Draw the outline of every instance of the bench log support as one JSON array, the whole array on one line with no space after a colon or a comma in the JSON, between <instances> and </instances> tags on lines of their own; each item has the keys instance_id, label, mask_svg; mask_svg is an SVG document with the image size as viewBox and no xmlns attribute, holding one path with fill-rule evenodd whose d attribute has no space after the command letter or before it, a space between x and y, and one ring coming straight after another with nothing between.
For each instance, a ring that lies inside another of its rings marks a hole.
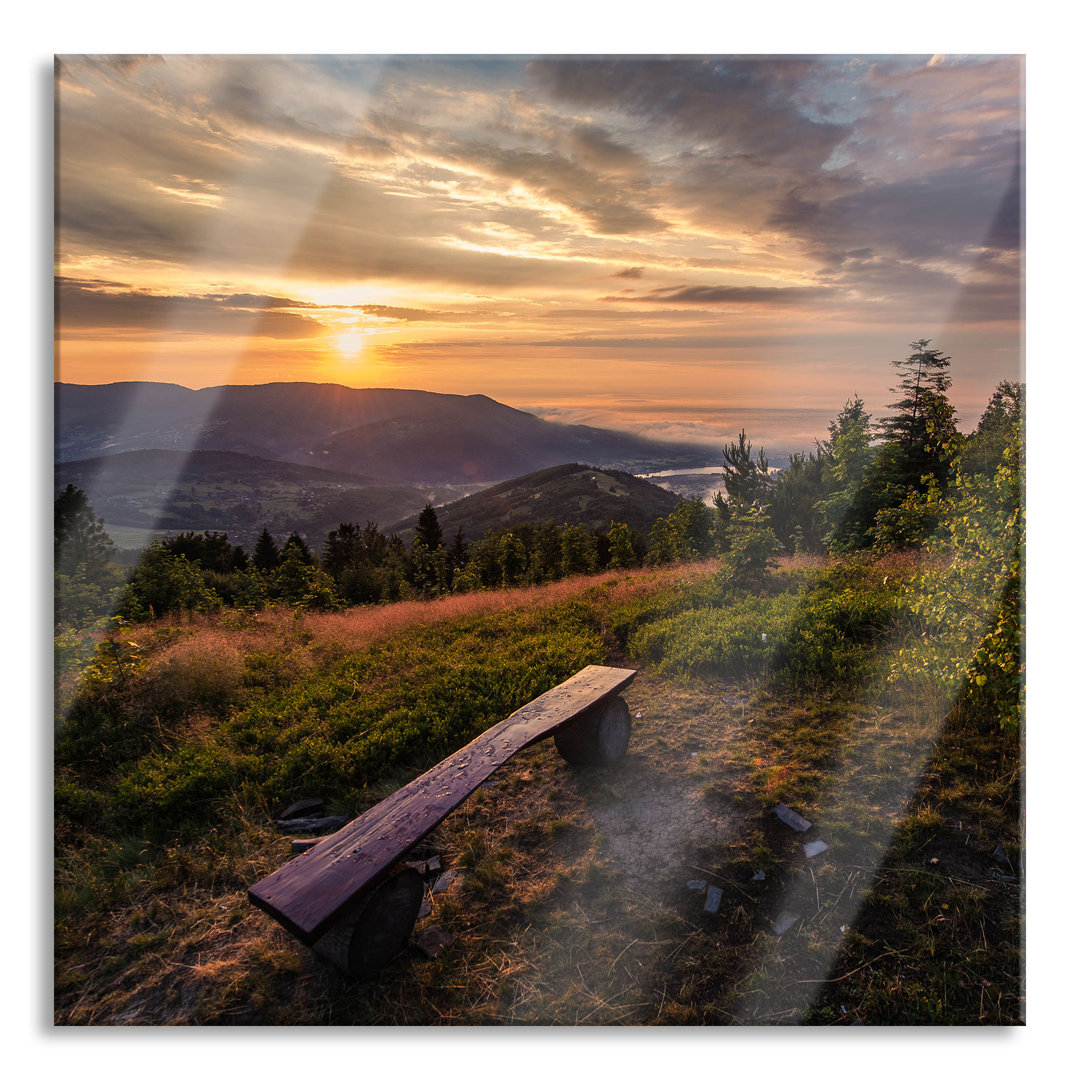
<instances>
[{"instance_id":1,"label":"bench log support","mask_svg":"<svg viewBox=\"0 0 1080 1080\"><path fill-rule=\"evenodd\" d=\"M389 797L248 889L249 900L281 923L302 942L354 978L371 975L406 944L423 896L423 878L415 871L398 865L403 855L431 831L501 765L520 750L553 733L561 756L574 765L610 765L621 759L627 749L631 724L628 706L617 694L633 680L636 670L593 665L546 692Z\"/></svg>"}]
</instances>

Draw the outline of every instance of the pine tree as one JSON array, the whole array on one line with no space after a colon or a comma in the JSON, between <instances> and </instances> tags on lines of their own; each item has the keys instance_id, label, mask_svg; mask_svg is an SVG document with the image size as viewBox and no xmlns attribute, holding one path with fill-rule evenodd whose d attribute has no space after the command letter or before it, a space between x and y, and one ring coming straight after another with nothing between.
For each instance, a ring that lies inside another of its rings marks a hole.
<instances>
[{"instance_id":1,"label":"pine tree","mask_svg":"<svg viewBox=\"0 0 1080 1080\"><path fill-rule=\"evenodd\" d=\"M930 339L921 339L911 343L912 354L891 364L902 372L901 384L892 390L902 397L888 406L897 414L882 421L880 427L894 470L893 482L903 490L925 490L924 476L931 476L940 484L946 480L950 461L942 452L955 432L954 411L946 396L952 380L948 373L951 359L939 350L930 348Z\"/></svg>"},{"instance_id":2,"label":"pine tree","mask_svg":"<svg viewBox=\"0 0 1080 1080\"><path fill-rule=\"evenodd\" d=\"M72 574L81 566L88 579L92 580L104 571L116 550L104 527L103 522L94 512L84 491L69 483L54 501L54 561L57 572Z\"/></svg>"},{"instance_id":3,"label":"pine tree","mask_svg":"<svg viewBox=\"0 0 1080 1080\"><path fill-rule=\"evenodd\" d=\"M269 572L277 568L280 561L280 552L277 545L268 529L264 528L258 537L256 541L253 553L253 562L257 570L264 572Z\"/></svg>"},{"instance_id":4,"label":"pine tree","mask_svg":"<svg viewBox=\"0 0 1080 1080\"><path fill-rule=\"evenodd\" d=\"M293 531L286 540L281 552L282 560L293 550L297 552L303 563L309 566L315 565L316 560L304 538L298 532Z\"/></svg>"},{"instance_id":5,"label":"pine tree","mask_svg":"<svg viewBox=\"0 0 1080 1080\"><path fill-rule=\"evenodd\" d=\"M443 545L443 536L438 517L432 505L429 502L419 514L416 527L416 539L433 552Z\"/></svg>"},{"instance_id":6,"label":"pine tree","mask_svg":"<svg viewBox=\"0 0 1080 1080\"><path fill-rule=\"evenodd\" d=\"M769 465L764 449L760 449L755 458L752 446L747 439L745 430L741 430L737 443L731 442L723 448L724 463L721 470L727 501L731 503L741 503L747 506L760 504L767 494L770 486Z\"/></svg>"},{"instance_id":7,"label":"pine tree","mask_svg":"<svg viewBox=\"0 0 1080 1080\"><path fill-rule=\"evenodd\" d=\"M638 560L632 543L632 533L628 525L612 521L607 537L609 542L608 559L608 566L614 569L622 569L636 566Z\"/></svg>"},{"instance_id":8,"label":"pine tree","mask_svg":"<svg viewBox=\"0 0 1080 1080\"><path fill-rule=\"evenodd\" d=\"M864 513L862 506L868 493L864 489L866 478L874 460L875 452L872 446L872 419L859 396L846 402L835 420L829 423L830 438L818 447L825 457L827 475L826 492L814 508L825 528L824 541L828 549L835 553L861 547L865 544L863 534L873 516L873 510Z\"/></svg>"}]
</instances>

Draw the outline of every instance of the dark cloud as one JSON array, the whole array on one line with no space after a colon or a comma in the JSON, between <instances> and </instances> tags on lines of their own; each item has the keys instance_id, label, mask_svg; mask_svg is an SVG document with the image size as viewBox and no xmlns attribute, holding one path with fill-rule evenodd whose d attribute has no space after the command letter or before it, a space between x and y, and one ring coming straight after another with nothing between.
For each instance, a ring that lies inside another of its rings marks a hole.
<instances>
[{"instance_id":1,"label":"dark cloud","mask_svg":"<svg viewBox=\"0 0 1080 1080\"><path fill-rule=\"evenodd\" d=\"M589 59L541 59L528 64L527 73L541 92L556 102L621 109L665 127L674 133L713 144L724 154L747 154L808 169L822 164L848 133L848 126L810 118L798 105L807 95L805 83L820 76L821 68L812 58L705 57L685 59L635 58Z\"/></svg>"},{"instance_id":2,"label":"dark cloud","mask_svg":"<svg viewBox=\"0 0 1080 1080\"><path fill-rule=\"evenodd\" d=\"M237 294L234 298L213 294L190 296L153 294L118 283L90 281L59 277L54 287L57 324L62 333L77 330L150 330L231 335L250 335L293 340L320 336L326 328L315 319L280 310L281 298Z\"/></svg>"},{"instance_id":3,"label":"dark cloud","mask_svg":"<svg viewBox=\"0 0 1080 1080\"><path fill-rule=\"evenodd\" d=\"M644 164L642 157L630 148L618 143L612 135L596 124L581 124L572 129L568 137L568 143L575 158L602 173L620 173L639 170Z\"/></svg>"},{"instance_id":4,"label":"dark cloud","mask_svg":"<svg viewBox=\"0 0 1080 1080\"><path fill-rule=\"evenodd\" d=\"M600 298L606 301L623 301L657 303L737 304L766 305L787 305L822 299L829 295L830 289L814 287L699 286L678 286L656 289L642 295L626 296L611 296Z\"/></svg>"},{"instance_id":5,"label":"dark cloud","mask_svg":"<svg viewBox=\"0 0 1080 1080\"><path fill-rule=\"evenodd\" d=\"M630 267L614 273L610 276L617 278L634 279L641 279L644 275L644 268L639 265L634 267Z\"/></svg>"},{"instance_id":6,"label":"dark cloud","mask_svg":"<svg viewBox=\"0 0 1080 1080\"><path fill-rule=\"evenodd\" d=\"M457 163L469 165L505 182L517 184L580 215L594 232L603 235L618 235L667 229L667 224L647 208L635 201L635 192L622 181L617 183L555 151L537 151L512 147L506 148L490 144L472 143L446 149Z\"/></svg>"}]
</instances>

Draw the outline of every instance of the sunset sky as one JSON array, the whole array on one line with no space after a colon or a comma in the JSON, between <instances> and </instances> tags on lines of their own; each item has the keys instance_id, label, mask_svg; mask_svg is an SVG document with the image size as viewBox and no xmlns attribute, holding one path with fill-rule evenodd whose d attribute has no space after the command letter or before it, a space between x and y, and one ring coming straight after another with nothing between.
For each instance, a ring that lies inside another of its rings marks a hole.
<instances>
[{"instance_id":1,"label":"sunset sky","mask_svg":"<svg viewBox=\"0 0 1080 1080\"><path fill-rule=\"evenodd\" d=\"M1023 60L1018 56L887 55L806 57L302 57L274 56L62 57L56 68L56 377L66 382L167 381L191 387L297 380L483 394L542 415L681 437L727 438L744 417L774 425L787 409L793 437L808 443L847 399L857 394L880 416L909 341L926 337L953 357L954 401L969 431L998 380L1023 378L1022 270Z\"/></svg>"}]
</instances>

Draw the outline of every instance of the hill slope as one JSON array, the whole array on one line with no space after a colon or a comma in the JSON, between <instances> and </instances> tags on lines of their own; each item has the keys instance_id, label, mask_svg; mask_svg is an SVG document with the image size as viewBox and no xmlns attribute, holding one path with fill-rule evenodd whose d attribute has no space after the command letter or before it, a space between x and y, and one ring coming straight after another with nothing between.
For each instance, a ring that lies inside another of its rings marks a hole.
<instances>
[{"instance_id":1,"label":"hill slope","mask_svg":"<svg viewBox=\"0 0 1080 1080\"><path fill-rule=\"evenodd\" d=\"M70 482L86 492L95 511L108 525L179 531L212 529L227 532L232 541L249 548L264 525L277 536L298 530L317 544L342 521L384 523L419 511L429 501L453 496L451 489L385 485L346 474L230 452L143 450L57 464L54 469L54 488L58 491Z\"/></svg>"},{"instance_id":2,"label":"hill slope","mask_svg":"<svg viewBox=\"0 0 1080 1080\"><path fill-rule=\"evenodd\" d=\"M390 480L429 483L493 482L574 459L638 470L708 464L717 455L708 448L662 443L599 428L553 423L479 395L466 396L397 389L353 389L329 384L291 383L207 388L195 391L174 385L130 382L95 386L56 384L56 461L66 461L144 449L230 451Z\"/></svg>"},{"instance_id":3,"label":"hill slope","mask_svg":"<svg viewBox=\"0 0 1080 1080\"><path fill-rule=\"evenodd\" d=\"M607 530L613 520L626 523L635 530L646 535L657 518L669 514L680 501L678 496L660 487L623 472L573 463L537 471L494 486L439 508L438 514L445 538L451 539L460 527L467 542L476 540L492 529L505 528L524 523L539 524L548 520ZM393 530L405 533L415 520L399 522Z\"/></svg>"}]
</instances>

